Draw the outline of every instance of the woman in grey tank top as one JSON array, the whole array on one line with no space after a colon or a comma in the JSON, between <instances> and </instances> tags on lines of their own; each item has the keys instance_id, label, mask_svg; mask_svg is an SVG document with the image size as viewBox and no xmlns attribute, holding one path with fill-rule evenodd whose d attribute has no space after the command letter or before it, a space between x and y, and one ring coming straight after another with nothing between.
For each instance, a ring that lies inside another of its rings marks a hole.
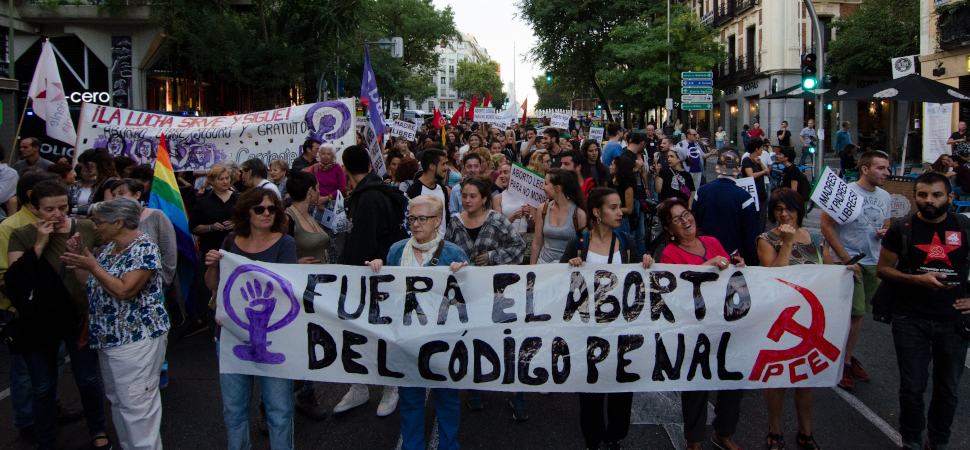
<instances>
[{"instance_id":1,"label":"woman in grey tank top","mask_svg":"<svg viewBox=\"0 0 970 450\"><path fill-rule=\"evenodd\" d=\"M542 188L548 201L539 208L538 215L541 219L536 221L535 232L530 261L531 264L539 264L558 263L567 246L586 226L586 215L584 198L581 191L577 173L564 169L552 169L545 175L545 182Z\"/></svg>"},{"instance_id":2,"label":"woman in grey tank top","mask_svg":"<svg viewBox=\"0 0 970 450\"><path fill-rule=\"evenodd\" d=\"M297 257L300 264L319 264L327 262L327 251L331 239L321 225L314 220L308 211L310 207L315 206L320 196L317 178L311 174L307 176L301 176L294 172L288 179L288 192L294 203L285 211L290 218L288 232L295 240Z\"/></svg>"}]
</instances>

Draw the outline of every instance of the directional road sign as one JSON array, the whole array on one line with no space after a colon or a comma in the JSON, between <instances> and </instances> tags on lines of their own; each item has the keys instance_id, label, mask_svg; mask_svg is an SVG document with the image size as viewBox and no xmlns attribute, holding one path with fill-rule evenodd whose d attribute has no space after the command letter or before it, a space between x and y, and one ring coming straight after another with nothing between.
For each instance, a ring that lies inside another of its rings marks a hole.
<instances>
[{"instance_id":1,"label":"directional road sign","mask_svg":"<svg viewBox=\"0 0 970 450\"><path fill-rule=\"evenodd\" d=\"M682 94L713 94L713 87L682 87Z\"/></svg>"},{"instance_id":2,"label":"directional road sign","mask_svg":"<svg viewBox=\"0 0 970 450\"><path fill-rule=\"evenodd\" d=\"M713 107L712 103L681 103L681 109L686 110L709 110Z\"/></svg>"},{"instance_id":3,"label":"directional road sign","mask_svg":"<svg viewBox=\"0 0 970 450\"><path fill-rule=\"evenodd\" d=\"M710 103L714 100L712 95L682 95L681 99L682 103Z\"/></svg>"},{"instance_id":4,"label":"directional road sign","mask_svg":"<svg viewBox=\"0 0 970 450\"><path fill-rule=\"evenodd\" d=\"M682 72L682 79L709 79L713 78L713 72L707 71L709 72Z\"/></svg>"},{"instance_id":5,"label":"directional road sign","mask_svg":"<svg viewBox=\"0 0 970 450\"><path fill-rule=\"evenodd\" d=\"M682 82L682 86L703 86L712 87L714 82L710 79L698 79L694 80L690 79L683 79Z\"/></svg>"}]
</instances>

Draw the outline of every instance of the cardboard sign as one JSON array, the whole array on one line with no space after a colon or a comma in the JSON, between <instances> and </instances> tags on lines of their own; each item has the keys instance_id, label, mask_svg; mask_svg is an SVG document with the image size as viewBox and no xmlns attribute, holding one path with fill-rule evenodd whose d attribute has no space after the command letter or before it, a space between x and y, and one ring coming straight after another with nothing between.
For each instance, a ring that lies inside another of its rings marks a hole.
<instances>
[{"instance_id":1,"label":"cardboard sign","mask_svg":"<svg viewBox=\"0 0 970 450\"><path fill-rule=\"evenodd\" d=\"M387 172L384 163L382 150L383 140L383 135L377 136L372 125L369 122L365 132L365 140L367 144L368 153L371 159L372 169L378 176L382 177Z\"/></svg>"},{"instance_id":2,"label":"cardboard sign","mask_svg":"<svg viewBox=\"0 0 970 450\"><path fill-rule=\"evenodd\" d=\"M605 129L602 127L590 127L589 132L589 140L592 140L596 142L602 142L604 139Z\"/></svg>"},{"instance_id":3,"label":"cardboard sign","mask_svg":"<svg viewBox=\"0 0 970 450\"><path fill-rule=\"evenodd\" d=\"M736 185L746 190L751 196L754 199L756 210L760 212L760 204L758 194L756 187L756 179L752 177L747 177L745 178L735 179Z\"/></svg>"},{"instance_id":4,"label":"cardboard sign","mask_svg":"<svg viewBox=\"0 0 970 450\"><path fill-rule=\"evenodd\" d=\"M551 117L551 121L550 126L564 130L568 130L569 124L569 120L571 116L567 113L553 113Z\"/></svg>"},{"instance_id":5,"label":"cardboard sign","mask_svg":"<svg viewBox=\"0 0 970 450\"><path fill-rule=\"evenodd\" d=\"M588 264L577 269L561 264L466 267L453 275L446 266L410 268L385 266L376 274L369 267L261 263L228 252L221 261L216 316L223 325L220 342L219 372L328 382L518 392L629 392L749 389L834 386L841 376L848 329L844 319L851 311L852 273L843 266L809 265L775 268L747 267L718 271L716 267L655 264L646 271L638 264Z\"/></svg>"},{"instance_id":6,"label":"cardboard sign","mask_svg":"<svg viewBox=\"0 0 970 450\"><path fill-rule=\"evenodd\" d=\"M409 141L415 141L415 136L417 131L418 125L404 120L395 120L391 128L391 136L403 136Z\"/></svg>"},{"instance_id":7,"label":"cardboard sign","mask_svg":"<svg viewBox=\"0 0 970 450\"><path fill-rule=\"evenodd\" d=\"M830 168L826 167L814 188L811 196L811 200L840 224L844 224L856 220L862 212L863 198L852 192L847 183L835 174Z\"/></svg>"},{"instance_id":8,"label":"cardboard sign","mask_svg":"<svg viewBox=\"0 0 970 450\"><path fill-rule=\"evenodd\" d=\"M546 202L545 192L541 189L545 182L544 177L532 172L518 163L514 163L511 170L508 190L504 191L503 199L510 198L514 199L519 204L530 205L537 208Z\"/></svg>"},{"instance_id":9,"label":"cardboard sign","mask_svg":"<svg viewBox=\"0 0 970 450\"><path fill-rule=\"evenodd\" d=\"M495 108L489 107L475 107L474 110L474 122L494 122L496 119L495 112Z\"/></svg>"}]
</instances>

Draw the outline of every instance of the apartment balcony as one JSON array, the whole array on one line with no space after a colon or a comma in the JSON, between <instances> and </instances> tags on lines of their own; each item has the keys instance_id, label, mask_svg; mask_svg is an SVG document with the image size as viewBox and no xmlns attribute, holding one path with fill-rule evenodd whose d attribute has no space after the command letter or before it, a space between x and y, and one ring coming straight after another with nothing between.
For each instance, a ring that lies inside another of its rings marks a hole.
<instances>
[{"instance_id":1,"label":"apartment balcony","mask_svg":"<svg viewBox=\"0 0 970 450\"><path fill-rule=\"evenodd\" d=\"M950 13L940 14L937 21L938 35L938 41L940 49L946 51L970 45L970 8L965 4L960 8Z\"/></svg>"},{"instance_id":2,"label":"apartment balcony","mask_svg":"<svg viewBox=\"0 0 970 450\"><path fill-rule=\"evenodd\" d=\"M749 77L760 72L760 63L758 55L752 54L740 56L735 61L739 78Z\"/></svg>"},{"instance_id":3,"label":"apartment balcony","mask_svg":"<svg viewBox=\"0 0 970 450\"><path fill-rule=\"evenodd\" d=\"M760 4L762 2L759 0L733 0L736 4L735 10L735 14L739 15L751 9L755 6Z\"/></svg>"},{"instance_id":4,"label":"apartment balcony","mask_svg":"<svg viewBox=\"0 0 970 450\"><path fill-rule=\"evenodd\" d=\"M715 66L713 71L714 73L713 81L715 86L720 86L733 84L733 83L738 77L738 72L736 68L735 58L731 57L727 62Z\"/></svg>"},{"instance_id":5,"label":"apartment balcony","mask_svg":"<svg viewBox=\"0 0 970 450\"><path fill-rule=\"evenodd\" d=\"M718 27L728 22L736 16L735 9L735 0L728 0L727 2L719 5L715 10L714 26Z\"/></svg>"},{"instance_id":6,"label":"apartment balcony","mask_svg":"<svg viewBox=\"0 0 970 450\"><path fill-rule=\"evenodd\" d=\"M43 5L40 0L17 0L16 5L20 19L31 22L51 23L56 22L65 22L74 23L78 22L113 23L148 23L150 19L150 7L158 0L128 0L122 5L111 7L103 1L95 0L81 0L68 2L58 5Z\"/></svg>"}]
</instances>

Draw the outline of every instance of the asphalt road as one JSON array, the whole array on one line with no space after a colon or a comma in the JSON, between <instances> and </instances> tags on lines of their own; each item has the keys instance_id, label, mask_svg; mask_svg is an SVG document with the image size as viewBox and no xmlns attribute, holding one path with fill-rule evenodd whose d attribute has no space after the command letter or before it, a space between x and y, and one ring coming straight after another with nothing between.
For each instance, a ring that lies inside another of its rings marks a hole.
<instances>
[{"instance_id":1,"label":"asphalt road","mask_svg":"<svg viewBox=\"0 0 970 450\"><path fill-rule=\"evenodd\" d=\"M824 449L879 449L898 448L898 374L889 326L867 320L856 353L872 376L872 383L857 383L855 391L848 393L836 387L815 389L814 435ZM217 359L211 333L207 332L185 339L178 338L179 327L172 330L167 356L170 366L170 385L163 393L162 441L167 449L208 449L225 448L227 444L221 409ZM463 406L459 442L464 449L584 449L579 424L579 403L576 394L527 394L530 419L519 424L511 419L508 394L485 392L485 410L475 413ZM297 414L295 424L295 445L297 449L323 448L335 450L365 449L392 450L399 448L399 416L397 412L385 418L376 417L376 407L380 397L380 388L371 386L371 402L317 423ZM638 393L634 399L633 424L623 446L628 449L683 449L682 425L679 396L674 393ZM750 450L762 448L768 424L763 391L748 391L744 397L741 420L734 438L742 447ZM12 424L12 411L9 393L9 360L6 347L0 346L0 450L33 449L33 442L21 436ZM958 407L950 443L952 449L970 449L970 429L961 425L970 423L970 377L964 376L959 392L962 401ZM90 449L82 421L59 426L58 434L59 449ZM79 394L67 367L58 387L62 405L80 410ZM348 385L319 383L317 396L328 409L335 406L347 389ZM796 421L790 391L785 408L783 429L790 448L795 448ZM428 407L426 419L428 442L436 442L433 407ZM268 440L257 432L254 421L251 429L253 448L269 448ZM819 213L815 211L806 219L806 227L817 230ZM108 414L109 437L116 438Z\"/></svg>"}]
</instances>

